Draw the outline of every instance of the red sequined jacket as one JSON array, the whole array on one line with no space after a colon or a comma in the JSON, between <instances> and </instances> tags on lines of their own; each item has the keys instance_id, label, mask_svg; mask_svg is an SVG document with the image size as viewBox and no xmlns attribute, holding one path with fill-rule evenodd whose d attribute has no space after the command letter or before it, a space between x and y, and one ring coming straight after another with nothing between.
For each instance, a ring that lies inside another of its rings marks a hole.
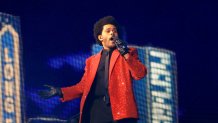
<instances>
[{"instance_id":1,"label":"red sequined jacket","mask_svg":"<svg viewBox=\"0 0 218 123\"><path fill-rule=\"evenodd\" d=\"M137 50L134 48L130 48L129 53L129 58L125 60L124 57L122 57L117 49L116 48L112 54L110 61L109 74L109 83L108 88L111 104L113 119L115 120L119 120L125 118L138 118L138 114L136 104L133 93L132 84L132 79L138 80L143 78L146 75L147 71L145 66L139 61L138 56ZM85 72L81 80L78 84L68 87L61 88L63 94L63 98L60 98L62 102L74 99L74 98L83 97L81 98L80 109L80 123L81 121L81 117L85 101L90 90L90 89L95 77L99 63L101 55L101 51L99 53L90 57L86 60Z\"/></svg>"}]
</instances>

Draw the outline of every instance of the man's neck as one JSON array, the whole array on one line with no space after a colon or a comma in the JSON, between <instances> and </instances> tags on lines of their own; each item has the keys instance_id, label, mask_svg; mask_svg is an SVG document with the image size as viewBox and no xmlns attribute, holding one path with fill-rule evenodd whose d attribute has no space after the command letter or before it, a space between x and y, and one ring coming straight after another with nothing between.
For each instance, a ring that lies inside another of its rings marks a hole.
<instances>
[{"instance_id":1,"label":"man's neck","mask_svg":"<svg viewBox=\"0 0 218 123\"><path fill-rule=\"evenodd\" d=\"M117 48L115 47L113 48L103 48L104 51L112 51Z\"/></svg>"}]
</instances>

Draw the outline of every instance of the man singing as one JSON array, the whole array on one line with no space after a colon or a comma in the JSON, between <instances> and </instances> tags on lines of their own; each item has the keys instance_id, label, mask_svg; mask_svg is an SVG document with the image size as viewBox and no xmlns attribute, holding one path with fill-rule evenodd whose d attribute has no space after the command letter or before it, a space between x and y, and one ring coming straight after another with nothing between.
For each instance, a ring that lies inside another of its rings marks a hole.
<instances>
[{"instance_id":1,"label":"man singing","mask_svg":"<svg viewBox=\"0 0 218 123\"><path fill-rule=\"evenodd\" d=\"M122 41L119 37L120 31L120 27L118 23L113 16L106 16L95 23L94 28L94 36L96 40L99 45L103 46L103 49L98 53L90 57L86 60L85 72L80 82L77 84L69 87L57 88L50 86L48 90L40 92L41 96L48 98L55 96L60 96L61 101L63 102L77 98L81 97L80 110L80 117L79 122L82 123L137 123L138 114L135 99L133 93L132 83L132 79L138 80L143 78L147 72L146 67L139 61L138 57L137 50L133 48L128 48L126 42Z\"/></svg>"}]
</instances>

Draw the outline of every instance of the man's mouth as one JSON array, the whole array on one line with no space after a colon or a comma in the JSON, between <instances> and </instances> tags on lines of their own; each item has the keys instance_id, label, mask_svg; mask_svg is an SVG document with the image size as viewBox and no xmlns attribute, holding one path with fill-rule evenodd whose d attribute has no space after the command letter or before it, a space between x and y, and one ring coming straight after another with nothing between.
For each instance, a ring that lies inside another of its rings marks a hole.
<instances>
[{"instance_id":1,"label":"man's mouth","mask_svg":"<svg viewBox=\"0 0 218 123\"><path fill-rule=\"evenodd\" d=\"M114 39L116 38L112 37L111 36L110 41L114 41Z\"/></svg>"},{"instance_id":2,"label":"man's mouth","mask_svg":"<svg viewBox=\"0 0 218 123\"><path fill-rule=\"evenodd\" d=\"M116 38L115 37L111 37L110 40L111 41L115 42Z\"/></svg>"}]
</instances>

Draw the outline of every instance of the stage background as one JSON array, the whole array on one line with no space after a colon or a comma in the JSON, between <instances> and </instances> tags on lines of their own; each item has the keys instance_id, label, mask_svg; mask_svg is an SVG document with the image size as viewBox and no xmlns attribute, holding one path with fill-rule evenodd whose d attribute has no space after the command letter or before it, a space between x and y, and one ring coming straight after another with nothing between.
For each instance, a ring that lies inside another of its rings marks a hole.
<instances>
[{"instance_id":1,"label":"stage background","mask_svg":"<svg viewBox=\"0 0 218 123\"><path fill-rule=\"evenodd\" d=\"M55 1L35 0L2 0L0 3L0 11L14 15L20 16L21 22L21 30L23 45L23 61L26 98L26 112L27 118L46 115L52 112L54 116L60 116L61 119L67 119L79 110L76 105L80 104L78 99L61 105L57 98L53 98L54 101L52 105L46 101L39 98L35 93L38 89L42 89L42 84L49 84L60 87L71 85L79 81L83 72L78 70L77 68L67 63L58 68L51 64L53 61L67 58L67 57L84 55L81 59L83 60L90 55L91 45L95 42L92 34L93 24L100 18L107 15L112 15L117 18L120 23L124 26L126 34L126 39L129 43L142 46L146 45L165 48L173 51L177 54L178 75L179 122L184 123L211 123L218 122L218 110L217 106L218 102L217 93L218 82L217 73L218 66L217 43L218 26L217 7L217 2L199 0L195 1L186 0L180 1L106 1L75 1L69 0L63 1L53 0ZM64 115L63 110L70 111ZM75 107L75 111L67 107ZM84 64L77 66L82 67ZM47 116L52 118L52 115ZM38 101L36 104L34 101Z\"/></svg>"}]
</instances>

